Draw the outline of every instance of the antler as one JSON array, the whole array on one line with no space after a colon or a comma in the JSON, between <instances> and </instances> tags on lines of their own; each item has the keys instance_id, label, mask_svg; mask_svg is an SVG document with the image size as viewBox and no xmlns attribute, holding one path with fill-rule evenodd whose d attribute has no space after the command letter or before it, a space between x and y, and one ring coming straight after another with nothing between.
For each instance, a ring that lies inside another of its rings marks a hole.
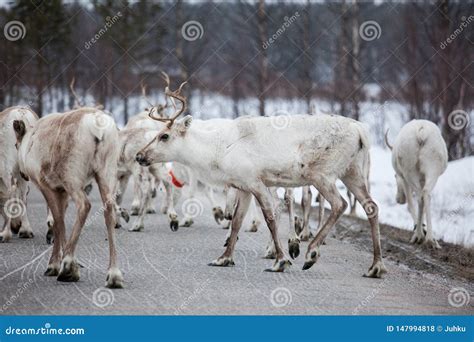
<instances>
[{"instance_id":1,"label":"antler","mask_svg":"<svg viewBox=\"0 0 474 342\"><path fill-rule=\"evenodd\" d=\"M174 122L182 113L186 111L187 107L187 98L181 94L182 89L187 82L187 81L183 82L178 89L174 91L170 91L169 87L170 81L169 76L165 72L161 72L166 83L165 92L165 96L170 97L176 112L173 116L169 118L165 118L159 117L153 115L153 110L150 110L149 117L157 121L166 122L168 123L168 127L171 127ZM177 110L176 103L175 105L174 99L180 101L182 105L180 110ZM163 107L162 110L167 107L168 105L167 103L166 107Z\"/></svg>"},{"instance_id":2,"label":"antler","mask_svg":"<svg viewBox=\"0 0 474 342\"><path fill-rule=\"evenodd\" d=\"M77 94L74 89L75 82L75 78L73 75L73 77L70 84L70 88L71 92L73 95L78 106L80 107L84 106L83 105L79 99L78 95Z\"/></svg>"}]
</instances>

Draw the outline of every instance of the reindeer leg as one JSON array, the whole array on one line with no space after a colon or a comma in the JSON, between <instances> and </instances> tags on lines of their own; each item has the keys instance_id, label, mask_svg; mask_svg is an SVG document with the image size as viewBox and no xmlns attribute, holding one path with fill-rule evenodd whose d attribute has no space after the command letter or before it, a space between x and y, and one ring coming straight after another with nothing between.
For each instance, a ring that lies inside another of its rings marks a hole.
<instances>
[{"instance_id":1,"label":"reindeer leg","mask_svg":"<svg viewBox=\"0 0 474 342\"><path fill-rule=\"evenodd\" d=\"M345 176L342 180L347 187L354 195L357 201L361 203L366 214L370 225L374 251L373 261L372 265L364 276L368 277L379 278L387 271L382 259L381 245L380 240L380 233L378 219L378 206L372 199L368 190L368 185L366 182L366 177L360 177L357 173Z\"/></svg>"},{"instance_id":2,"label":"reindeer leg","mask_svg":"<svg viewBox=\"0 0 474 342\"><path fill-rule=\"evenodd\" d=\"M6 242L10 241L12 237L11 224L11 220L10 216L6 215L4 208L4 201L0 201L0 210L2 215L4 219L4 223L2 231L0 233L0 242Z\"/></svg>"},{"instance_id":3,"label":"reindeer leg","mask_svg":"<svg viewBox=\"0 0 474 342\"><path fill-rule=\"evenodd\" d=\"M140 171L138 193L140 205L137 218L134 223L132 228L129 229L129 231L134 232L144 231L144 221L146 214L146 209L152 200L151 185L150 178L151 176L146 168L141 168Z\"/></svg>"},{"instance_id":4,"label":"reindeer leg","mask_svg":"<svg viewBox=\"0 0 474 342\"><path fill-rule=\"evenodd\" d=\"M435 249L440 249L441 247L434 237L433 238L432 226L430 206L431 200L431 192L435 184L427 183L424 188L421 195L423 198L425 217L426 215L427 232L425 238L424 244Z\"/></svg>"},{"instance_id":5,"label":"reindeer leg","mask_svg":"<svg viewBox=\"0 0 474 342\"><path fill-rule=\"evenodd\" d=\"M240 190L237 190L235 209L232 220L231 228L231 234L229 240L227 244L226 249L222 256L210 263L209 262L209 266L234 266L233 254L236 242L238 238L238 233L240 229L249 205L251 197L251 193Z\"/></svg>"},{"instance_id":6,"label":"reindeer leg","mask_svg":"<svg viewBox=\"0 0 474 342\"><path fill-rule=\"evenodd\" d=\"M257 205L255 201L256 201L254 197L252 196L253 197L251 201L250 207L250 211L251 215L250 216L252 220L252 221L250 229L246 230L249 232L257 232L259 227L261 223L257 209Z\"/></svg>"},{"instance_id":7,"label":"reindeer leg","mask_svg":"<svg viewBox=\"0 0 474 342\"><path fill-rule=\"evenodd\" d=\"M286 188L285 191L284 199L287 206L289 218L289 235L288 244L290 257L294 259L299 256L300 252L299 244L300 242L295 230L295 226L294 203L294 192L292 188Z\"/></svg>"},{"instance_id":8,"label":"reindeer leg","mask_svg":"<svg viewBox=\"0 0 474 342\"><path fill-rule=\"evenodd\" d=\"M114 210L115 206L115 202L112 195L113 183L111 175L96 174L95 178L98 185L104 208L105 208L104 215L107 230L109 246L109 265L106 280L106 287L111 288L123 288L123 277L121 271L117 266L115 242L115 214ZM149 192L149 196L151 197L151 192Z\"/></svg>"},{"instance_id":9,"label":"reindeer leg","mask_svg":"<svg viewBox=\"0 0 474 342\"><path fill-rule=\"evenodd\" d=\"M64 218L68 202L68 196L66 192L62 191L55 191L45 187L39 187L48 205L48 209L53 217L52 231L54 238L52 254L50 258L49 263L44 275L49 276L56 276L59 274L61 259L61 253L65 243L65 225Z\"/></svg>"},{"instance_id":10,"label":"reindeer leg","mask_svg":"<svg viewBox=\"0 0 474 342\"><path fill-rule=\"evenodd\" d=\"M155 214L156 212L156 210L154 206L154 202L153 200L156 196L156 184L159 184L160 182L159 177L158 179L153 175L150 180L150 187L149 185L150 191L150 199L146 207L146 214Z\"/></svg>"},{"instance_id":11,"label":"reindeer leg","mask_svg":"<svg viewBox=\"0 0 474 342\"><path fill-rule=\"evenodd\" d=\"M274 204L279 202L276 202L274 197L276 194L276 189L268 189L262 184L252 192L260 206L266 222L271 234L275 246L276 254L276 260L272 268L265 270L271 272L282 272L292 264L285 256L278 237L278 221L280 209Z\"/></svg>"},{"instance_id":12,"label":"reindeer leg","mask_svg":"<svg viewBox=\"0 0 474 342\"><path fill-rule=\"evenodd\" d=\"M79 266L75 257L75 251L81 232L91 208L91 205L84 190L80 189L81 190L70 188L66 190L70 195L74 202L76 207L76 218L71 235L64 249L64 256L61 265L60 271L57 280L67 282L74 282L78 281L80 277Z\"/></svg>"},{"instance_id":13,"label":"reindeer leg","mask_svg":"<svg viewBox=\"0 0 474 342\"><path fill-rule=\"evenodd\" d=\"M312 237L311 235L309 223L310 219L311 207L312 197L312 193L310 187L311 186L307 186L303 187L302 205L303 213L303 227L302 231L299 236L300 241L307 241Z\"/></svg>"},{"instance_id":14,"label":"reindeer leg","mask_svg":"<svg viewBox=\"0 0 474 342\"><path fill-rule=\"evenodd\" d=\"M27 202L28 184L24 179L20 178L17 181L17 188L16 195L18 196L19 202L24 204L24 209L21 214L21 215L18 219L20 223L20 227L17 235L21 238L30 238L34 237L34 236L29 220L27 212Z\"/></svg>"},{"instance_id":15,"label":"reindeer leg","mask_svg":"<svg viewBox=\"0 0 474 342\"><path fill-rule=\"evenodd\" d=\"M139 176L138 172L135 171L133 174L134 191L134 195L132 203L130 215L134 216L138 215L140 206L141 205L140 200L139 193L140 191Z\"/></svg>"},{"instance_id":16,"label":"reindeer leg","mask_svg":"<svg viewBox=\"0 0 474 342\"><path fill-rule=\"evenodd\" d=\"M308 246L305 262L303 266L303 270L309 269L318 260L320 253L319 248L325 239L330 230L342 215L347 207L347 203L339 193L335 184L336 181L325 178L318 178L314 185L326 200L327 199L331 206L331 214L315 237Z\"/></svg>"},{"instance_id":17,"label":"reindeer leg","mask_svg":"<svg viewBox=\"0 0 474 342\"><path fill-rule=\"evenodd\" d=\"M53 231L54 220L53 215L50 208L47 205L47 226L48 228L46 236L46 240L47 244L51 244L53 241L54 236Z\"/></svg>"},{"instance_id":18,"label":"reindeer leg","mask_svg":"<svg viewBox=\"0 0 474 342\"><path fill-rule=\"evenodd\" d=\"M125 209L121 207L123 199L131 174L127 173L120 176L118 180L118 188L116 192L116 209L115 207L116 215L116 227L117 229L122 227L120 222L120 218L122 218L128 223L130 218L128 213Z\"/></svg>"}]
</instances>

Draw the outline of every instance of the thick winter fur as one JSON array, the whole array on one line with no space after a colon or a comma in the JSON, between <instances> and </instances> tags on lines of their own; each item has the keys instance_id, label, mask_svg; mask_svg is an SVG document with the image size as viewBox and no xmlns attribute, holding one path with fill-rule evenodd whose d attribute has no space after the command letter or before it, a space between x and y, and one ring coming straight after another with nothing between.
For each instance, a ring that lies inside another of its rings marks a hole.
<instances>
[{"instance_id":1,"label":"thick winter fur","mask_svg":"<svg viewBox=\"0 0 474 342\"><path fill-rule=\"evenodd\" d=\"M365 172L369 158L369 144L365 130L359 122L339 116L327 115L310 116L304 115L296 115L282 118L289 123L286 127L278 127L274 122L280 122L278 117L244 117L234 120L221 120L218 124L213 120L192 122L192 118L187 116L157 133L157 137L137 155L137 159L143 166L155 162L176 161L191 167L198 177L204 179L209 183L224 186L228 185L239 189L232 224L232 231L229 243L223 255L211 264L221 266L233 264L232 257L234 248L243 217L253 193L259 203L275 244L277 259L271 271L283 271L289 263L285 256L278 240L277 225L274 219L273 200L268 188L277 186L290 187L314 185L330 204L332 209L328 219L308 247L304 269L311 267L317 260L319 253L319 247L330 230L347 206L334 184L339 177L361 203L371 203L370 207L366 206L372 230L374 249L374 261L369 271L368 276L379 277L385 270L382 260L379 237L378 217L371 212L377 207L370 197Z\"/></svg>"},{"instance_id":2,"label":"thick winter fur","mask_svg":"<svg viewBox=\"0 0 474 342\"><path fill-rule=\"evenodd\" d=\"M433 236L430 208L431 193L440 175L443 174L447 167L448 155L446 146L439 129L434 123L426 120L413 120L406 124L401 130L394 143L392 153L392 163L396 173L397 189L397 202L401 204L407 203L408 209L413 219L415 227L415 232L411 240L412 243L425 243L436 248L441 248ZM415 195L418 203L418 211L414 205L413 193ZM423 229L425 223L425 218L427 231L425 236Z\"/></svg>"},{"instance_id":3,"label":"thick winter fur","mask_svg":"<svg viewBox=\"0 0 474 342\"><path fill-rule=\"evenodd\" d=\"M0 241L5 242L9 241L12 236L12 230L23 238L29 238L34 236L29 222L26 208L27 202L28 184L26 179L21 176L18 164L18 155L16 145L16 135L12 125L15 120L22 120L27 130L33 127L38 118L36 114L30 109L26 107L10 107L0 113L0 159L2 163L0 170L0 211L4 221L3 229L0 235ZM9 209L14 210L19 210L18 217L16 212L9 213ZM6 204L9 208L3 208Z\"/></svg>"},{"instance_id":4,"label":"thick winter fur","mask_svg":"<svg viewBox=\"0 0 474 342\"><path fill-rule=\"evenodd\" d=\"M85 107L65 113L52 114L38 120L35 126L26 130L23 137L17 130L19 161L20 169L41 191L54 217L53 231L54 235L54 244L46 275L57 276L59 281L77 281L79 277L79 267L74 255L81 231L86 222L91 206L84 189L93 178L97 183L103 204L105 221L107 227L110 256L109 271L106 283L108 287L122 287L123 279L116 265L116 255L114 234L115 218L115 200L114 196L117 176L117 165L119 154L118 131L112 118L99 109ZM77 214L70 238L66 241L64 217L69 196L75 204Z\"/></svg>"}]
</instances>

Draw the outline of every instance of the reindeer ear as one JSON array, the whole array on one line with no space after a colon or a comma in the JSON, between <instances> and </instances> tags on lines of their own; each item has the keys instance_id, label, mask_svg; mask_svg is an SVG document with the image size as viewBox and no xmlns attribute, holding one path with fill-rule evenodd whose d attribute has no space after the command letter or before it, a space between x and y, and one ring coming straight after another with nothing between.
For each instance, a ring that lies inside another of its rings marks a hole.
<instances>
[{"instance_id":1,"label":"reindeer ear","mask_svg":"<svg viewBox=\"0 0 474 342\"><path fill-rule=\"evenodd\" d=\"M14 120L13 123L13 127L16 135L17 141L17 142L21 142L23 138L26 133L26 128L25 123L21 120Z\"/></svg>"},{"instance_id":2,"label":"reindeer ear","mask_svg":"<svg viewBox=\"0 0 474 342\"><path fill-rule=\"evenodd\" d=\"M177 122L180 132L185 133L186 131L191 125L193 119L191 115L187 115L181 119Z\"/></svg>"}]
</instances>

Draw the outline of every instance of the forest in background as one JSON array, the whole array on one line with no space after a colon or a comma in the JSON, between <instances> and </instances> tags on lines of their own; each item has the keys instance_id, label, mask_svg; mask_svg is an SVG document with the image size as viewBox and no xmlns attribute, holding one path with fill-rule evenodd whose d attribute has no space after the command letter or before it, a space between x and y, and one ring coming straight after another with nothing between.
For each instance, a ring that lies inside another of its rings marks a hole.
<instances>
[{"instance_id":1,"label":"forest in background","mask_svg":"<svg viewBox=\"0 0 474 342\"><path fill-rule=\"evenodd\" d=\"M384 2L358 1L150 1L61 1L22 0L4 4L0 9L0 24L4 28L0 43L0 109L17 104L29 104L40 116L74 107L74 97L68 85L75 78L77 92L82 96L88 95L108 109L113 101L120 99L125 122L134 112L130 109L129 98L141 94L141 83L145 83L149 92L162 91L164 86L160 71L167 71L174 85L188 79L187 97L201 93L225 95L232 99L232 112L234 117L246 114L239 111L238 102L253 96L258 99L259 115L269 115L266 104L272 98L304 99L309 114L314 100L321 99L329 102L338 114L358 119L362 101L395 101L407 106L410 118L426 118L438 124L447 143L451 160L473 154L468 121L461 129L453 129L449 122L454 111L470 113L473 107L474 83L474 3L470 1L388 1ZM17 20L24 26L20 39L8 39L6 25ZM366 91L374 84L380 91L375 94Z\"/></svg>"}]
</instances>

